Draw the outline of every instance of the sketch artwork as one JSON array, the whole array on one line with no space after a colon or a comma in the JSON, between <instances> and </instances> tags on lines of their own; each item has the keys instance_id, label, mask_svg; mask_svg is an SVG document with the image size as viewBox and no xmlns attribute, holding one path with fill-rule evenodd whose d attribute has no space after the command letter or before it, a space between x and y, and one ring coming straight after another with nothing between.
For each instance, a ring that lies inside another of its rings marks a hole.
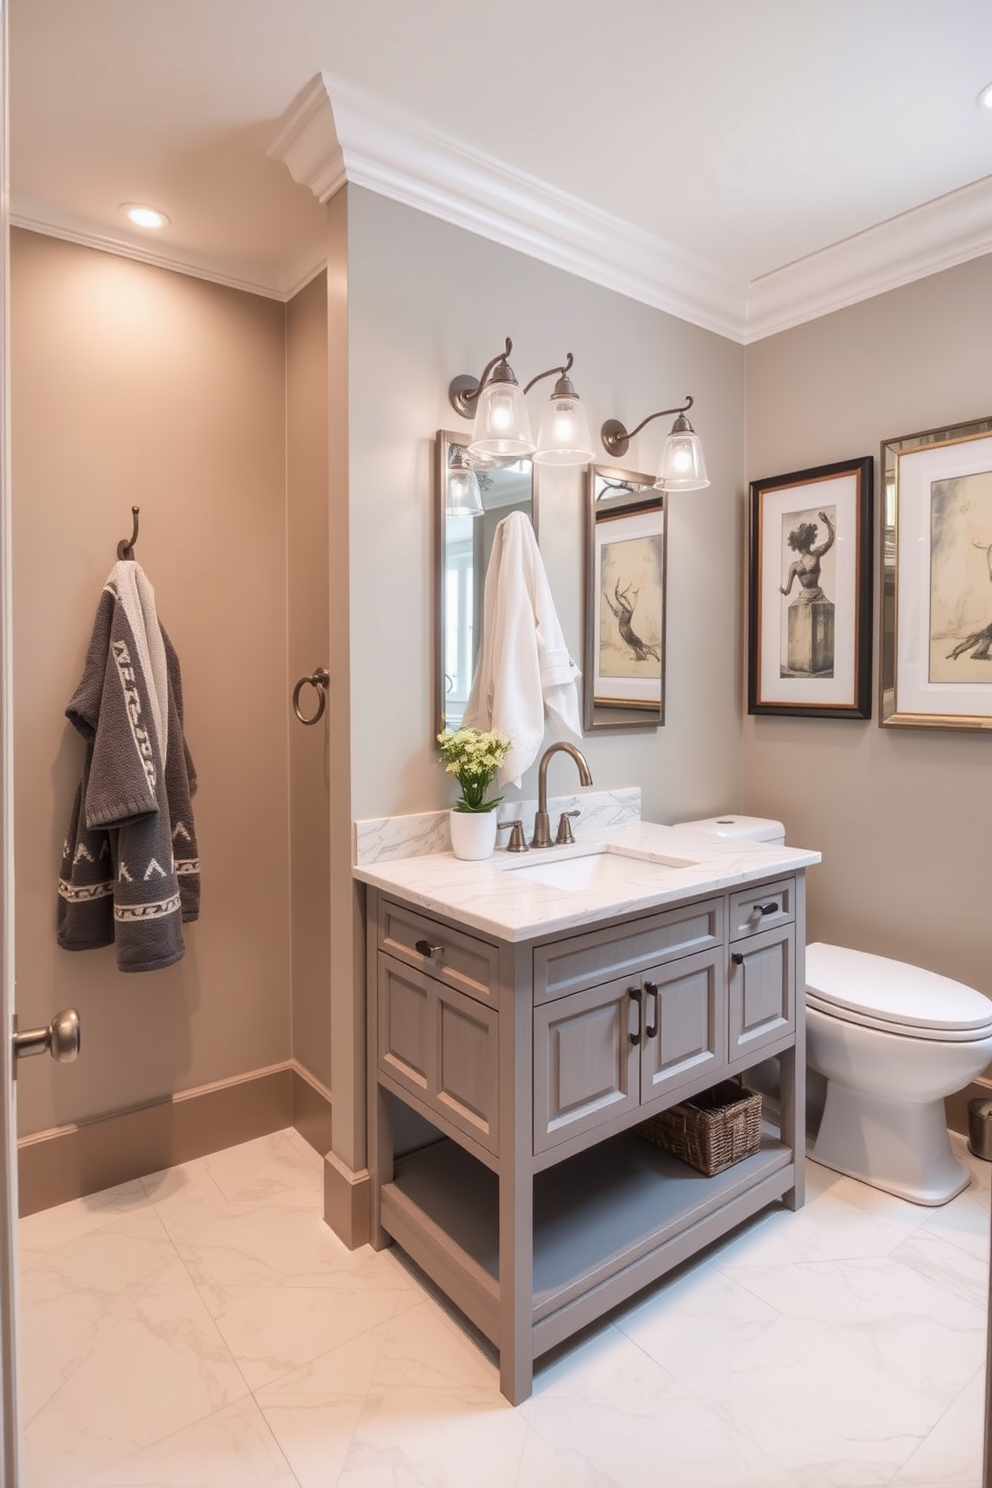
<instances>
[{"instance_id":1,"label":"sketch artwork","mask_svg":"<svg viewBox=\"0 0 992 1488\"><path fill-rule=\"evenodd\" d=\"M932 482L930 492L930 678L931 682L989 682L992 678L992 470Z\"/></svg>"},{"instance_id":2,"label":"sketch artwork","mask_svg":"<svg viewBox=\"0 0 992 1488\"><path fill-rule=\"evenodd\" d=\"M829 592L834 590L833 550L836 530L836 506L825 509L787 512L782 515L782 548L785 579L779 592L789 600L781 633L780 677L833 677L835 661L835 603ZM793 598L794 583L798 587Z\"/></svg>"},{"instance_id":3,"label":"sketch artwork","mask_svg":"<svg viewBox=\"0 0 992 1488\"><path fill-rule=\"evenodd\" d=\"M661 534L602 543L600 576L603 611L600 629L599 674L604 677L661 677L661 632L663 565L663 539Z\"/></svg>"}]
</instances>

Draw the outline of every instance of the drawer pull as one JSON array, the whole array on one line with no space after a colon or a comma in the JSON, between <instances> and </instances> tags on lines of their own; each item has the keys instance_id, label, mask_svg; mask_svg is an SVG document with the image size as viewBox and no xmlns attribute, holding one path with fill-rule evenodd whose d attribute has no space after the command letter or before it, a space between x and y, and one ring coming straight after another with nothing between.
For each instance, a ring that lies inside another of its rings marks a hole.
<instances>
[{"instance_id":1,"label":"drawer pull","mask_svg":"<svg viewBox=\"0 0 992 1488\"><path fill-rule=\"evenodd\" d=\"M420 939L415 942L415 948L417 952L426 957L430 958L443 955L445 949L443 945L433 945L428 941L424 939Z\"/></svg>"},{"instance_id":2,"label":"drawer pull","mask_svg":"<svg viewBox=\"0 0 992 1488\"><path fill-rule=\"evenodd\" d=\"M637 1005L637 1027L635 1032L629 1032L630 1043L637 1046L641 1041L641 1026L642 1020L641 991L640 987L632 987L628 989L629 999Z\"/></svg>"},{"instance_id":3,"label":"drawer pull","mask_svg":"<svg viewBox=\"0 0 992 1488\"><path fill-rule=\"evenodd\" d=\"M740 952L733 952L731 958L734 965L743 965L745 960L744 954Z\"/></svg>"},{"instance_id":4,"label":"drawer pull","mask_svg":"<svg viewBox=\"0 0 992 1488\"><path fill-rule=\"evenodd\" d=\"M776 901L771 901L767 903L754 906L756 913L764 916L780 912L780 904Z\"/></svg>"},{"instance_id":5,"label":"drawer pull","mask_svg":"<svg viewBox=\"0 0 992 1488\"><path fill-rule=\"evenodd\" d=\"M644 989L646 994L654 999L653 1022L649 1022L645 1029L645 1037L651 1039L658 1035L660 1002L658 985L652 982L644 982Z\"/></svg>"}]
</instances>

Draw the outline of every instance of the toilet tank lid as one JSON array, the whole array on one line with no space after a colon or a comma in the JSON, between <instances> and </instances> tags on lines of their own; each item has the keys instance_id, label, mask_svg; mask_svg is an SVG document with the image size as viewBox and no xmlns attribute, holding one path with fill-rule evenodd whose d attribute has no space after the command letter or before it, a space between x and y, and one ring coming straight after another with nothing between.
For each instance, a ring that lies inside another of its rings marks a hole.
<instances>
[{"instance_id":1,"label":"toilet tank lid","mask_svg":"<svg viewBox=\"0 0 992 1488\"><path fill-rule=\"evenodd\" d=\"M806 987L819 1000L836 1005L841 1013L845 1009L894 1024L937 1030L986 1030L992 1027L992 1001L976 989L914 965L856 950L823 943L813 943L806 946Z\"/></svg>"},{"instance_id":2,"label":"toilet tank lid","mask_svg":"<svg viewBox=\"0 0 992 1488\"><path fill-rule=\"evenodd\" d=\"M779 821L767 818L727 813L716 817L675 823L678 828L703 832L711 836L731 839L785 843L785 826Z\"/></svg>"}]
</instances>

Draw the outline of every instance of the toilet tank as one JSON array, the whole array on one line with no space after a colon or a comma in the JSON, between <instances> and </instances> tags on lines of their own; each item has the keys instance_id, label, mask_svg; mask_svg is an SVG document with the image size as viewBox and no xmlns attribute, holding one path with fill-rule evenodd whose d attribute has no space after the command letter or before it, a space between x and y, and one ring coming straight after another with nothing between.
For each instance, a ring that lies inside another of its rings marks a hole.
<instances>
[{"instance_id":1,"label":"toilet tank","mask_svg":"<svg viewBox=\"0 0 992 1488\"><path fill-rule=\"evenodd\" d=\"M694 830L725 839L746 840L781 845L785 844L785 829L783 823L773 819L728 813L715 817L675 823L675 827Z\"/></svg>"}]
</instances>

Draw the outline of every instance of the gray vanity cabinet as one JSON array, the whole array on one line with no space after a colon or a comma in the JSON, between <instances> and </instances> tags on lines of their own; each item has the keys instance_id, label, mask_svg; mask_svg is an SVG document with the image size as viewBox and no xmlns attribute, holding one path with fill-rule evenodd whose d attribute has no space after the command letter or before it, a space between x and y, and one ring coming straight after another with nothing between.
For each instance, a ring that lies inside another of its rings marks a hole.
<instances>
[{"instance_id":1,"label":"gray vanity cabinet","mask_svg":"<svg viewBox=\"0 0 992 1488\"><path fill-rule=\"evenodd\" d=\"M804 1117L803 966L804 930L803 877L789 878L512 942L488 936L404 902L400 891L368 888L369 1152L372 1245L396 1241L498 1349L502 1392L515 1404L530 1394L534 1360L776 1199L794 1208L803 1204ZM764 1125L759 1152L712 1177L704 1176L644 1139L636 1128L645 1118L773 1055L780 1057L781 1115ZM400 1157L393 1150L393 1102L398 1098L434 1125L437 1139Z\"/></svg>"},{"instance_id":2,"label":"gray vanity cabinet","mask_svg":"<svg viewBox=\"0 0 992 1488\"><path fill-rule=\"evenodd\" d=\"M537 1153L545 1152L562 1142L592 1132L664 1094L696 1082L701 1073L715 1081L727 1061L726 1000L721 994L723 947L647 969L641 976L619 978L538 1006L534 1015L534 1146Z\"/></svg>"}]
</instances>

